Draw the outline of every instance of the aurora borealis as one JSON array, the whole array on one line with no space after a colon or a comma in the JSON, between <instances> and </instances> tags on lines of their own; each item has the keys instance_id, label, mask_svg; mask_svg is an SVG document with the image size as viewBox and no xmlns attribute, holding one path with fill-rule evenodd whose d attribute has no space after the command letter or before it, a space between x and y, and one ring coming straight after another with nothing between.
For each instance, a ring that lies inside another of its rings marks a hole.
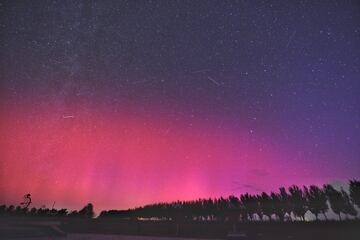
<instances>
[{"instance_id":1,"label":"aurora borealis","mask_svg":"<svg viewBox=\"0 0 360 240\"><path fill-rule=\"evenodd\" d=\"M17 205L25 193L31 193L35 206L51 206L55 200L57 207L78 208L91 201L97 209L116 209L133 207L153 202L192 199L250 192L272 191L281 186L326 183L360 177L360 4L356 1L273 1L39 1L29 2L1 1L0 89L0 202Z\"/></svg>"}]
</instances>

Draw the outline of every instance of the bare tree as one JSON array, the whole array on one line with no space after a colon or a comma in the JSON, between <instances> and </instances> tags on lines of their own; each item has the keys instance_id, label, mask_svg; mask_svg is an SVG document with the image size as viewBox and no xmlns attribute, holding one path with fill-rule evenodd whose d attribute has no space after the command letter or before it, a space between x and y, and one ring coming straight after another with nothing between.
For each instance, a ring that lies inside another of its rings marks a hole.
<instances>
[{"instance_id":1,"label":"bare tree","mask_svg":"<svg viewBox=\"0 0 360 240\"><path fill-rule=\"evenodd\" d=\"M22 206L23 206L23 208L27 209L30 205L32 203L31 194L29 193L27 194L25 194L23 198L24 198L24 201L19 204Z\"/></svg>"}]
</instances>

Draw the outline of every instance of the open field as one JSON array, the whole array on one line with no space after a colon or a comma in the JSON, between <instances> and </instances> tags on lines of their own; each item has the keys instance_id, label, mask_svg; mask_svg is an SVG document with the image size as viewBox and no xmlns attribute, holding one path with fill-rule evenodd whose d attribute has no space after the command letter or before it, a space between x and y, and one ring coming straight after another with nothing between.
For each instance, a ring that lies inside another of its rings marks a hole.
<instances>
[{"instance_id":1,"label":"open field","mask_svg":"<svg viewBox=\"0 0 360 240\"><path fill-rule=\"evenodd\" d=\"M120 235L113 235L93 234L69 234L66 239L73 240L83 240L87 239L92 240L138 240L186 240L198 240L198 238L189 238L171 237L167 237L147 236L140 236Z\"/></svg>"},{"instance_id":2,"label":"open field","mask_svg":"<svg viewBox=\"0 0 360 240\"><path fill-rule=\"evenodd\" d=\"M190 222L176 223L168 221L133 221L109 220L105 221L93 220L63 220L59 221L49 220L28 220L14 219L8 220L2 219L0 222L0 239L68 239L72 240L89 239L99 240L97 239L131 240L146 239L150 240L187 239L248 239L253 240L282 239L305 240L318 239L337 239L356 240L360 239L360 221L346 221L340 222L336 221L320 222L295 222L279 223L263 222L241 223L234 225L225 222ZM237 232L242 234L232 234L234 226Z\"/></svg>"},{"instance_id":3,"label":"open field","mask_svg":"<svg viewBox=\"0 0 360 240\"><path fill-rule=\"evenodd\" d=\"M146 236L140 236L120 235L114 235L94 234L68 234L67 236L61 237L51 237L50 239L57 240L198 240L200 239L193 238L188 238L170 237L166 237ZM25 239L29 240L40 240L49 239L48 237L32 237L28 238Z\"/></svg>"}]
</instances>

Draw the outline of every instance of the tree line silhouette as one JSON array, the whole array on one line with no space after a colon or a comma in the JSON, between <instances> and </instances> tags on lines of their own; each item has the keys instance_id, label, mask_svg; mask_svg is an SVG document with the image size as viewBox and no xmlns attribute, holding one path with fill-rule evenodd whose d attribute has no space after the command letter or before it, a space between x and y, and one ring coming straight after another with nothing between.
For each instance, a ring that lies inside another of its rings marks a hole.
<instances>
[{"instance_id":1,"label":"tree line silhouette","mask_svg":"<svg viewBox=\"0 0 360 240\"><path fill-rule=\"evenodd\" d=\"M0 216L7 217L19 216L34 217L50 217L61 218L65 217L76 218L93 218L95 214L94 215L94 210L93 205L90 203L81 209L82 210L77 211L75 210L70 212L66 209L65 208L61 209L57 209L51 208L53 209L45 208L37 208L33 207L33 208L17 206L11 205L7 207L6 205L0 205Z\"/></svg>"},{"instance_id":2,"label":"tree line silhouette","mask_svg":"<svg viewBox=\"0 0 360 240\"><path fill-rule=\"evenodd\" d=\"M335 189L332 185L326 184L321 188L317 186L313 185L301 188L295 185L291 186L287 190L283 187L279 188L278 192L255 194L244 193L238 197L233 195L226 198L221 197L213 199L200 199L192 201L179 201L168 203L161 203L146 205L141 207L125 210L116 210L102 211L97 219L108 219L112 218L121 219L138 219L184 221L227 221L232 222L245 221L280 221L305 220L305 215L308 211L315 215L317 221L322 214L327 221L327 213L330 208L338 217L342 221L341 215L356 217L357 213L355 206L360 207L360 181L352 179L349 183L349 194L342 189L340 191ZM65 209L31 208L27 205L26 207L0 205L0 216L56 217L57 218L94 218L94 206L90 203L78 211L69 211Z\"/></svg>"},{"instance_id":3,"label":"tree line silhouette","mask_svg":"<svg viewBox=\"0 0 360 240\"><path fill-rule=\"evenodd\" d=\"M342 220L341 213L348 217L350 216L357 217L357 212L354 205L360 207L360 181L354 180L349 181L349 194L342 189L338 191L332 185L326 184L321 188L314 185L301 188L295 185L288 188L288 192L284 187L279 188L279 192L272 192L268 194L264 192L254 195L246 193L239 196L230 196L226 198L221 197L216 199L202 199L191 201L179 201L168 203L162 203L152 204L132 209L124 210L116 210L102 211L99 218L149 219L173 220L178 221L194 220L205 221L230 221L234 222L241 221L265 220L272 221L299 220L305 220L305 215L308 211L314 214L317 221L322 214L327 221L327 213L330 207L333 212Z\"/></svg>"}]
</instances>

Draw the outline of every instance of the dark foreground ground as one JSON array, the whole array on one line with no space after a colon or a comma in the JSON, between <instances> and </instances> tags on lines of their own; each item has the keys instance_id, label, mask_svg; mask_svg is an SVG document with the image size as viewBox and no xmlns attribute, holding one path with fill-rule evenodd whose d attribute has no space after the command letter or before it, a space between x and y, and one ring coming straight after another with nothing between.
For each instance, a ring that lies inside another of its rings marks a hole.
<instances>
[{"instance_id":1,"label":"dark foreground ground","mask_svg":"<svg viewBox=\"0 0 360 240\"><path fill-rule=\"evenodd\" d=\"M11 219L0 219L0 239L61 239L78 240L83 239L98 240L102 239L109 240L137 240L142 239L153 240L186 239L196 238L209 239L223 239L278 240L284 239L299 240L323 239L334 240L342 239L346 240L360 240L360 221L347 221L339 222L335 221L321 222L292 222L286 223L264 222L242 223L234 225L226 223L200 222L177 223L162 221L134 221L112 220L100 220L96 219L92 220L56 219L35 219L13 218ZM235 226L236 232L232 232Z\"/></svg>"}]
</instances>

